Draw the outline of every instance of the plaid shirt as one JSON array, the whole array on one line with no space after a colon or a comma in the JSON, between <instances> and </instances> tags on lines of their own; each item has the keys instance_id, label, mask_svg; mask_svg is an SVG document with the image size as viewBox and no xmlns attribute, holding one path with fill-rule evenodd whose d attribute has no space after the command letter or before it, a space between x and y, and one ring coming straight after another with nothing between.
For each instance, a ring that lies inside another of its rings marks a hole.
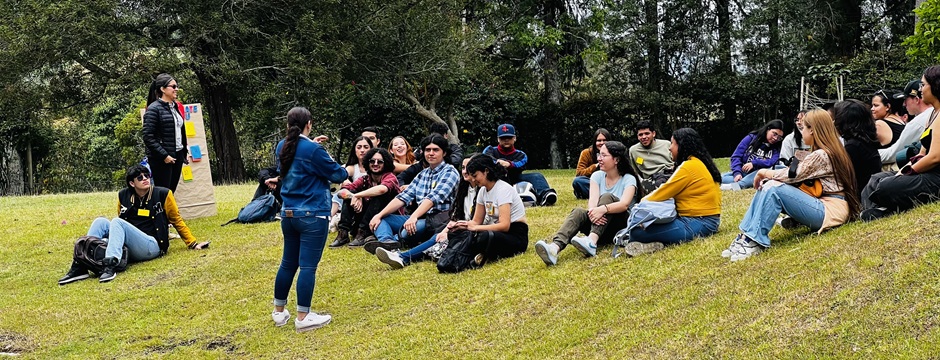
<instances>
[{"instance_id":1,"label":"plaid shirt","mask_svg":"<svg viewBox=\"0 0 940 360\"><path fill-rule=\"evenodd\" d=\"M454 200L457 185L460 179L460 174L453 165L443 163L435 168L427 168L421 171L407 188L396 197L407 205L413 202L418 204L425 199L429 200L434 204L427 214L434 214L440 212L449 211Z\"/></svg>"}]
</instances>

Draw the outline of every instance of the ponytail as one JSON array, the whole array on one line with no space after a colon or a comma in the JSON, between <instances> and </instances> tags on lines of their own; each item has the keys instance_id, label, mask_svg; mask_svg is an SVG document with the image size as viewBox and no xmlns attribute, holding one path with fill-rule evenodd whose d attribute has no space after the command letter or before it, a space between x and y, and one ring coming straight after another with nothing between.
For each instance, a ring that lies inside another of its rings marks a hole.
<instances>
[{"instance_id":1,"label":"ponytail","mask_svg":"<svg viewBox=\"0 0 940 360\"><path fill-rule=\"evenodd\" d=\"M287 135L282 146L279 156L280 168L280 173L282 177L286 176L294 159L301 132L311 120L311 116L310 111L303 107L294 107L288 112L287 119L287 127L288 125Z\"/></svg>"}]
</instances>

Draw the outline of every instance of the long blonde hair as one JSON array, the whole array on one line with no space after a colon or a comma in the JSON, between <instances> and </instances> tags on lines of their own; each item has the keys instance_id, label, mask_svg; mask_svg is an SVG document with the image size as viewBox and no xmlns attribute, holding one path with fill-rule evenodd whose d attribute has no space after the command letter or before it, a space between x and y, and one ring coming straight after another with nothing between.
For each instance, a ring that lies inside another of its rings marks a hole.
<instances>
[{"instance_id":1,"label":"long blonde hair","mask_svg":"<svg viewBox=\"0 0 940 360\"><path fill-rule=\"evenodd\" d=\"M803 119L804 128L812 129L813 144L812 151L823 150L829 157L835 179L843 187L844 195L849 207L850 218L856 218L860 209L860 204L858 192L856 188L856 179L853 165L842 143L835 127L833 119L828 111L818 109L807 112Z\"/></svg>"}]
</instances>

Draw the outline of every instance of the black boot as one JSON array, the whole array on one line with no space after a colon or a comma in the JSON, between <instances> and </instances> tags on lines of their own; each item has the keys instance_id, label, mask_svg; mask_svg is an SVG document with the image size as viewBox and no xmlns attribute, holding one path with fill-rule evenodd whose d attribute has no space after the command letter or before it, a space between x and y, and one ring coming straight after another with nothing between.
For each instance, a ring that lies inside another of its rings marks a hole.
<instances>
[{"instance_id":1,"label":"black boot","mask_svg":"<svg viewBox=\"0 0 940 360\"><path fill-rule=\"evenodd\" d=\"M350 238L348 230L338 229L337 231L337 235L333 242L328 247L334 248L343 246L350 242Z\"/></svg>"}]
</instances>

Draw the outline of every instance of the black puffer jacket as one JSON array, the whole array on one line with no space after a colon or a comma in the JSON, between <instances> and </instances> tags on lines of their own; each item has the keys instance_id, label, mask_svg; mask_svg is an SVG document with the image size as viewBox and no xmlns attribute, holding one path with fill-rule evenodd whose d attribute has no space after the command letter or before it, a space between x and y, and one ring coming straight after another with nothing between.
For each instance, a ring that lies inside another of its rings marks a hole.
<instances>
[{"instance_id":1,"label":"black puffer jacket","mask_svg":"<svg viewBox=\"0 0 940 360\"><path fill-rule=\"evenodd\" d=\"M175 120L172 113L171 104L160 99L157 99L148 106L144 115L142 134L143 139L150 161L161 161L168 156L175 156L176 139L175 128ZM181 128L183 150L188 151L184 124ZM182 104L176 102L175 104L180 114L183 114Z\"/></svg>"}]
</instances>

